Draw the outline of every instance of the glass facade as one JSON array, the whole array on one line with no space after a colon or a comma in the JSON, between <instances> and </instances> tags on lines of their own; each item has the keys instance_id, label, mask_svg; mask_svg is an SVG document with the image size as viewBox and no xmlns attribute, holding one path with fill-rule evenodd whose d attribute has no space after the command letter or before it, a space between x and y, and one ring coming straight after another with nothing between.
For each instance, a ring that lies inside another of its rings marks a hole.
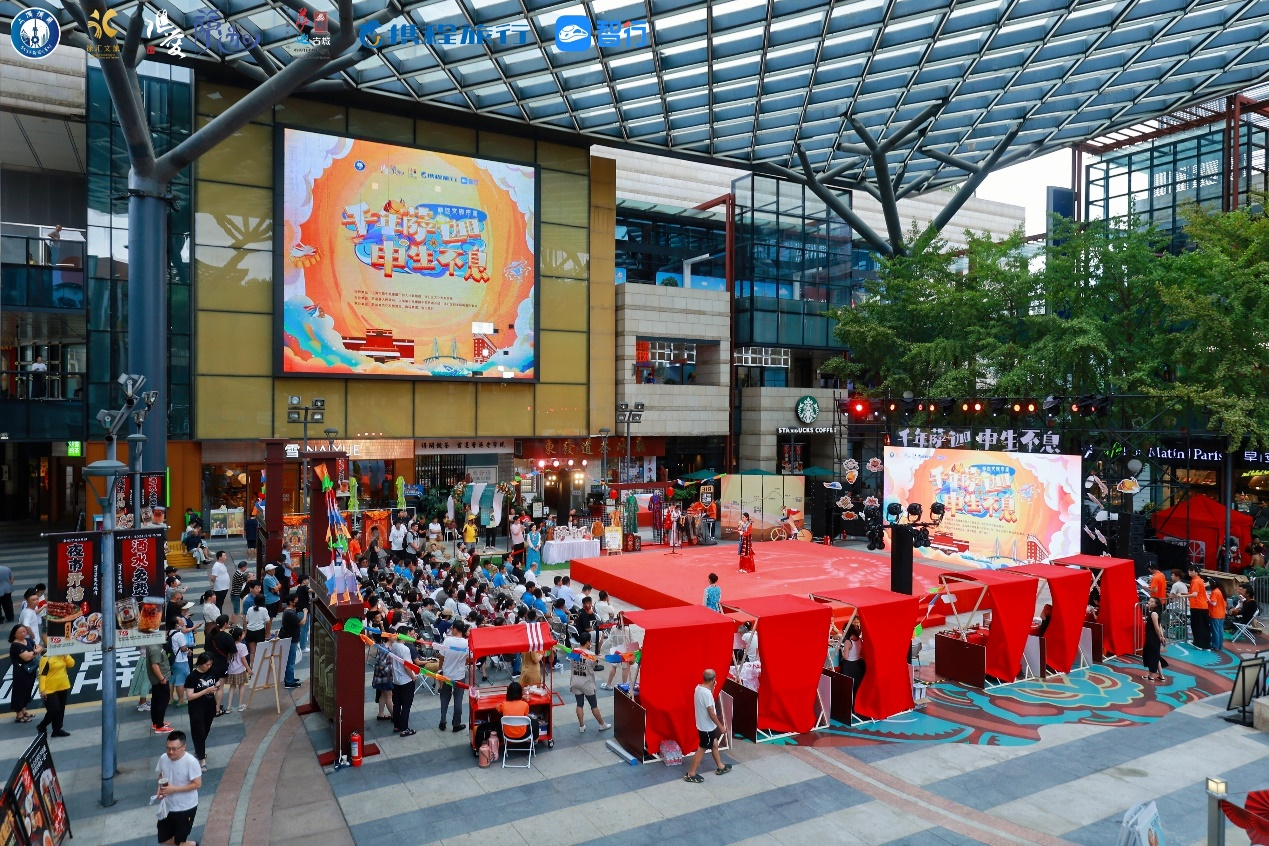
<instances>
[{"instance_id":1,"label":"glass facade","mask_svg":"<svg viewBox=\"0 0 1269 846\"><path fill-rule=\"evenodd\" d=\"M1215 211L1229 207L1228 196L1233 186L1228 174L1224 127L1214 123L1208 130L1109 155L1085 167L1084 218L1090 220L1114 218L1133 213L1164 231L1173 233L1173 247L1178 249L1184 246L1182 205L1191 200ZM1266 153L1269 148L1269 128L1246 122L1240 126L1237 157L1238 165L1237 184L1238 206L1244 206L1254 201L1253 193L1266 191Z\"/></svg>"},{"instance_id":2,"label":"glass facade","mask_svg":"<svg viewBox=\"0 0 1269 846\"><path fill-rule=\"evenodd\" d=\"M115 378L127 369L128 202L127 198L129 161L121 129L115 122L110 98L97 61L90 58L87 73L87 152L86 156L88 207L88 365L87 407L93 410L116 407ZM191 438L191 355L192 304L190 278L191 191L189 171L183 171L170 186L175 199L168 213L169 307L170 335L169 384L160 389L169 407L169 437L176 439ZM161 156L191 133L193 124L193 84L190 70L146 61L137 70L156 154Z\"/></svg>"},{"instance_id":3,"label":"glass facade","mask_svg":"<svg viewBox=\"0 0 1269 846\"><path fill-rule=\"evenodd\" d=\"M820 349L839 349L843 346L833 338L832 321L823 313L832 306L851 304L859 294L858 282L852 279L852 230L808 190L798 184L770 176L749 175L732 183L736 199L736 345Z\"/></svg>"},{"instance_id":4,"label":"glass facade","mask_svg":"<svg viewBox=\"0 0 1269 846\"><path fill-rule=\"evenodd\" d=\"M685 283L684 263L690 264L692 288L725 290L725 219L719 212L678 209L623 200L618 205L616 220L616 249L615 264L619 282L665 285L683 287Z\"/></svg>"}]
</instances>

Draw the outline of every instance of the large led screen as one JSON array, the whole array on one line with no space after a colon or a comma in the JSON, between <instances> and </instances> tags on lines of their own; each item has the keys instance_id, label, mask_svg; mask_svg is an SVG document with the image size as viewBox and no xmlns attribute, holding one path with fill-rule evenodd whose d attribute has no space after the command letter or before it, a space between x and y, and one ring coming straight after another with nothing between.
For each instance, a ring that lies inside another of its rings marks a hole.
<instances>
[{"instance_id":1,"label":"large led screen","mask_svg":"<svg viewBox=\"0 0 1269 846\"><path fill-rule=\"evenodd\" d=\"M1039 563L1080 552L1080 482L1081 462L1079 456L941 449L886 447L884 454L884 505L897 502L906 509L910 503L919 503L924 509L923 519L929 520L930 505L937 501L947 510L939 528L930 528L931 544L919 552L932 558L994 568L1027 563Z\"/></svg>"},{"instance_id":2,"label":"large led screen","mask_svg":"<svg viewBox=\"0 0 1269 846\"><path fill-rule=\"evenodd\" d=\"M536 376L536 173L533 167L287 128L282 131L282 183L278 259L282 265L279 374L535 380Z\"/></svg>"}]
</instances>

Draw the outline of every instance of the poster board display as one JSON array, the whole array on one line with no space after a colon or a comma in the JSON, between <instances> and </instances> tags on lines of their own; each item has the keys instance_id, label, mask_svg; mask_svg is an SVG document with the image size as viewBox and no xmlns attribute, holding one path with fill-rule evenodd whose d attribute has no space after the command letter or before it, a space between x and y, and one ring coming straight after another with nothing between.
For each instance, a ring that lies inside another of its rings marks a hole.
<instances>
[{"instance_id":1,"label":"poster board display","mask_svg":"<svg viewBox=\"0 0 1269 846\"><path fill-rule=\"evenodd\" d=\"M620 524L604 526L603 543L605 550L614 551L620 551L622 548L622 532Z\"/></svg>"},{"instance_id":2,"label":"poster board display","mask_svg":"<svg viewBox=\"0 0 1269 846\"><path fill-rule=\"evenodd\" d=\"M59 846L72 834L62 792L45 734L40 733L18 760L0 798L0 846Z\"/></svg>"},{"instance_id":3,"label":"poster board display","mask_svg":"<svg viewBox=\"0 0 1269 846\"><path fill-rule=\"evenodd\" d=\"M298 562L300 557L306 553L308 546L309 520L308 515L300 514L288 514L283 516L283 546L290 554L293 562Z\"/></svg>"},{"instance_id":4,"label":"poster board display","mask_svg":"<svg viewBox=\"0 0 1269 846\"><path fill-rule=\"evenodd\" d=\"M278 375L537 380L538 265L537 170L532 166L279 127L275 149L280 150L276 256L278 288Z\"/></svg>"},{"instance_id":5,"label":"poster board display","mask_svg":"<svg viewBox=\"0 0 1269 846\"><path fill-rule=\"evenodd\" d=\"M140 527L164 525L166 521L168 504L167 495L167 472L140 473L141 502ZM132 490L133 480L132 475L116 477L115 492L116 527L122 529L133 528Z\"/></svg>"},{"instance_id":6,"label":"poster board display","mask_svg":"<svg viewBox=\"0 0 1269 846\"><path fill-rule=\"evenodd\" d=\"M720 478L719 492L721 538L729 540L738 540L738 526L742 513L748 513L753 523L753 541L769 540L771 531L780 525L785 508L795 509L800 514L805 513L805 476L788 476L728 474Z\"/></svg>"},{"instance_id":7,"label":"poster board display","mask_svg":"<svg viewBox=\"0 0 1269 846\"><path fill-rule=\"evenodd\" d=\"M922 555L944 561L993 568L1023 564L1037 564L1080 552L1081 457L1070 455L897 447L884 448L884 507L895 501L905 508L911 503L920 503L925 509L938 500L948 509L940 526L931 530L931 545L921 550Z\"/></svg>"}]
</instances>

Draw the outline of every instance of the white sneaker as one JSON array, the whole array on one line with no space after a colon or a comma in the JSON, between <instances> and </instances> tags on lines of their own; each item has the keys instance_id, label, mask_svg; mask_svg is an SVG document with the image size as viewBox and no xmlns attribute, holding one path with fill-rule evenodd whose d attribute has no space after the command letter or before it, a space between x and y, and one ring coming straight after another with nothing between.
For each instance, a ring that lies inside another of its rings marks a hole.
<instances>
[{"instance_id":1,"label":"white sneaker","mask_svg":"<svg viewBox=\"0 0 1269 846\"><path fill-rule=\"evenodd\" d=\"M608 690L612 689L610 685L606 682L600 684L600 688L604 690Z\"/></svg>"},{"instance_id":2,"label":"white sneaker","mask_svg":"<svg viewBox=\"0 0 1269 846\"><path fill-rule=\"evenodd\" d=\"M136 710L139 712L148 712L152 709L149 702L138 704Z\"/></svg>"},{"instance_id":3,"label":"white sneaker","mask_svg":"<svg viewBox=\"0 0 1269 846\"><path fill-rule=\"evenodd\" d=\"M584 724L579 726L579 733L585 733L586 729L586 727Z\"/></svg>"},{"instance_id":4,"label":"white sneaker","mask_svg":"<svg viewBox=\"0 0 1269 846\"><path fill-rule=\"evenodd\" d=\"M601 723L597 729L602 732L608 730L612 727L611 724Z\"/></svg>"}]
</instances>

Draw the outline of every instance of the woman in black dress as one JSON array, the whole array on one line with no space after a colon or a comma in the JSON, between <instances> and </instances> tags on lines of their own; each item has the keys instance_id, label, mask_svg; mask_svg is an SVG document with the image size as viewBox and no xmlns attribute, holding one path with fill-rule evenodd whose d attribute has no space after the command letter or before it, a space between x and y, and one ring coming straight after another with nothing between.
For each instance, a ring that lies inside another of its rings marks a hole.
<instances>
[{"instance_id":1,"label":"woman in black dress","mask_svg":"<svg viewBox=\"0 0 1269 846\"><path fill-rule=\"evenodd\" d=\"M1168 663L1161 653L1166 644L1166 638L1160 622L1160 604L1158 598L1150 597L1145 612L1145 640L1143 650L1143 663L1147 670L1144 680L1167 683L1161 672L1161 668L1168 668Z\"/></svg>"},{"instance_id":2,"label":"woman in black dress","mask_svg":"<svg viewBox=\"0 0 1269 846\"><path fill-rule=\"evenodd\" d=\"M26 626L20 624L13 627L9 635L12 676L11 708L16 715L15 721L19 723L30 722L33 718L26 709L32 698L32 691L37 678L36 671L28 668L32 662L38 663L38 656L43 653L43 648L35 642Z\"/></svg>"}]
</instances>

